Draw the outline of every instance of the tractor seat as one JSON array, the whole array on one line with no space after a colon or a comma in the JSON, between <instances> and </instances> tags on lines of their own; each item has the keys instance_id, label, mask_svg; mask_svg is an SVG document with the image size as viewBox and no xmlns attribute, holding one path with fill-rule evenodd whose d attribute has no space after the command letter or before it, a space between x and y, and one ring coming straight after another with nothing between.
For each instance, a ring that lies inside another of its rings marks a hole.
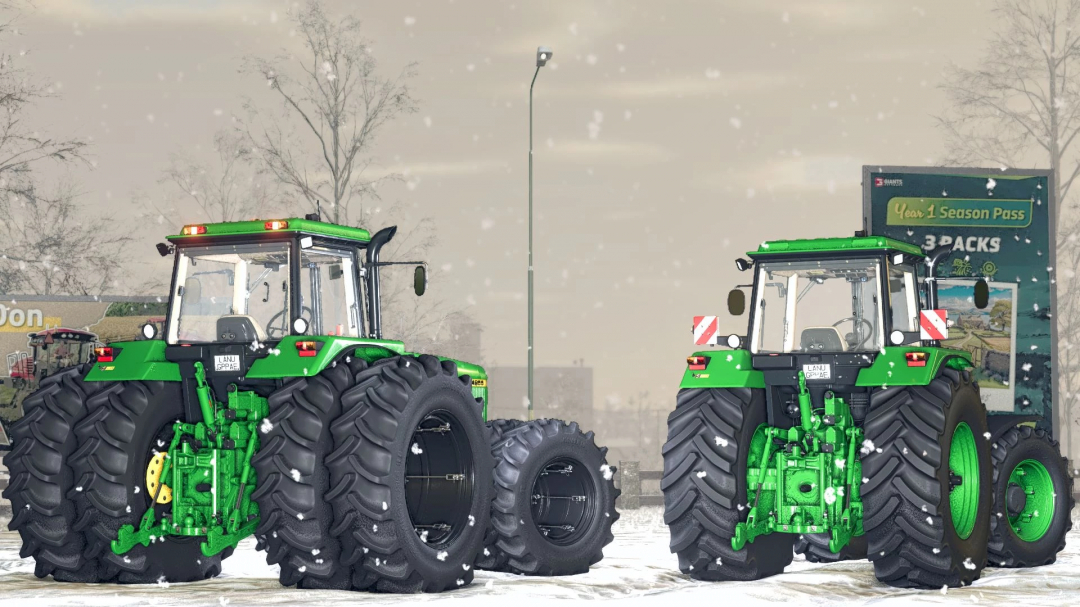
<instances>
[{"instance_id":1,"label":"tractor seat","mask_svg":"<svg viewBox=\"0 0 1080 607\"><path fill-rule=\"evenodd\" d=\"M240 342L247 343L257 340L261 342L267 341L268 337L265 331L255 318L249 315L240 315L223 315L217 321L217 334L220 341Z\"/></svg>"},{"instance_id":2,"label":"tractor seat","mask_svg":"<svg viewBox=\"0 0 1080 607\"><path fill-rule=\"evenodd\" d=\"M801 335L800 344L801 350L811 352L841 352L847 350L847 345L840 332L836 327L808 327L802 331Z\"/></svg>"}]
</instances>

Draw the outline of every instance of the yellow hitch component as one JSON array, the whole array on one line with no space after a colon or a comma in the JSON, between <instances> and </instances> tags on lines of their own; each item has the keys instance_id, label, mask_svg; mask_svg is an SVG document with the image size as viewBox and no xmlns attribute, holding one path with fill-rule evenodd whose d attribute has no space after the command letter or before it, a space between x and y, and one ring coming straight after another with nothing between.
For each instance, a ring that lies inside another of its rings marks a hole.
<instances>
[{"instance_id":1,"label":"yellow hitch component","mask_svg":"<svg viewBox=\"0 0 1080 607\"><path fill-rule=\"evenodd\" d=\"M171 502L172 496L172 491L167 485L161 484L159 489L159 483L166 457L166 453L160 451L150 460L146 473L146 487L152 499L156 494L156 502L159 504L167 504Z\"/></svg>"}]
</instances>

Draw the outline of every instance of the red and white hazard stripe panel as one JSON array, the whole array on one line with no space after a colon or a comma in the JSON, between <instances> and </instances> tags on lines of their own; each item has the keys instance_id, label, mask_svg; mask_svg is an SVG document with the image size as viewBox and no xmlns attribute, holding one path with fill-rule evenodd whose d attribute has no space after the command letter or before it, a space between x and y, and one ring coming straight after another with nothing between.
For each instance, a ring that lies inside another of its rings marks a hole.
<instances>
[{"instance_id":1,"label":"red and white hazard stripe panel","mask_svg":"<svg viewBox=\"0 0 1080 607\"><path fill-rule=\"evenodd\" d=\"M947 311L942 309L936 310L922 310L920 316L920 338L923 340L943 340L948 338L948 334Z\"/></svg>"},{"instance_id":2,"label":"red and white hazard stripe panel","mask_svg":"<svg viewBox=\"0 0 1080 607\"><path fill-rule=\"evenodd\" d=\"M695 345L713 345L717 344L718 336L718 316L694 316L694 335Z\"/></svg>"}]
</instances>

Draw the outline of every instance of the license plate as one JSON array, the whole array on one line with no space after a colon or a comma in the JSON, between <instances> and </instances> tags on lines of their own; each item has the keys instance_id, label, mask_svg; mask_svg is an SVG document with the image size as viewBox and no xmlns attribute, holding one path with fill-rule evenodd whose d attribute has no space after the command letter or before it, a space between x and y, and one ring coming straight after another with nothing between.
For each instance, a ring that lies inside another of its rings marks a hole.
<instances>
[{"instance_id":1,"label":"license plate","mask_svg":"<svg viewBox=\"0 0 1080 607\"><path fill-rule=\"evenodd\" d=\"M824 380L831 379L831 366L828 364L803 364L803 372L807 380Z\"/></svg>"},{"instance_id":2,"label":"license plate","mask_svg":"<svg viewBox=\"0 0 1080 607\"><path fill-rule=\"evenodd\" d=\"M240 364L239 355L217 355L214 357L215 367L215 371L240 371Z\"/></svg>"}]
</instances>

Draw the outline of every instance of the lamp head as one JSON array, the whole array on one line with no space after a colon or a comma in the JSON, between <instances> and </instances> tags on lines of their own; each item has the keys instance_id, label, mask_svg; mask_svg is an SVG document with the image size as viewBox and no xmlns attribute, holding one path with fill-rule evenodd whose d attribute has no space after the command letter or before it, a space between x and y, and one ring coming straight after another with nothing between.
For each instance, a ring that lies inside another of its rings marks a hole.
<instances>
[{"instance_id":1,"label":"lamp head","mask_svg":"<svg viewBox=\"0 0 1080 607\"><path fill-rule=\"evenodd\" d=\"M540 46L537 50L537 59L536 63L537 67L543 67L552 56L553 52L550 47Z\"/></svg>"}]
</instances>

